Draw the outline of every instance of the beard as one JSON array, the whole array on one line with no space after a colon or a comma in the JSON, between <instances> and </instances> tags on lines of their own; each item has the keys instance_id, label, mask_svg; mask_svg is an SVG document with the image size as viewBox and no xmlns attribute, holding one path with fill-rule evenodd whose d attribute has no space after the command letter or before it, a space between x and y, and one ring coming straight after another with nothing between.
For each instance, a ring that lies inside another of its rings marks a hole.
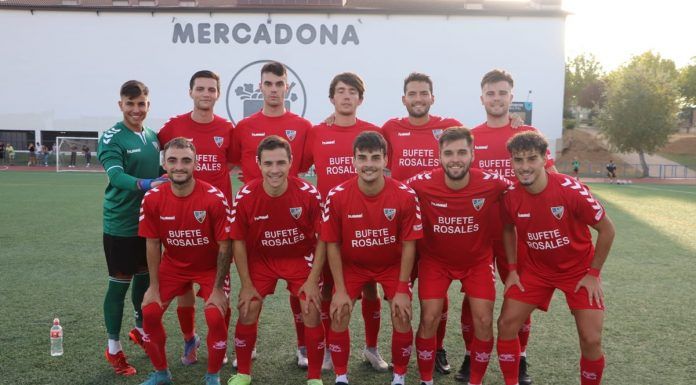
<instances>
[{"instance_id":1,"label":"beard","mask_svg":"<svg viewBox=\"0 0 696 385\"><path fill-rule=\"evenodd\" d=\"M410 117L419 118L421 118L427 115L428 115L430 106L428 106L424 108L423 112L419 113L414 110L415 109L411 107L407 107L407 110Z\"/></svg>"},{"instance_id":2,"label":"beard","mask_svg":"<svg viewBox=\"0 0 696 385\"><path fill-rule=\"evenodd\" d=\"M455 181L458 181L463 179L468 175L470 167L470 164L465 167L461 173L461 174L457 175L450 172L447 167L443 167L443 169L448 178Z\"/></svg>"}]
</instances>

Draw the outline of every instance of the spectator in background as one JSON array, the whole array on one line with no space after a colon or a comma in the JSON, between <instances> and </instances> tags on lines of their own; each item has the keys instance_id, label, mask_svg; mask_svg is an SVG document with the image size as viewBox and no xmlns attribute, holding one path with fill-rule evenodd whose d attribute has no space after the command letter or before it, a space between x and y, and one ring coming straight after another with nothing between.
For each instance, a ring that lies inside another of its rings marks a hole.
<instances>
[{"instance_id":1,"label":"spectator in background","mask_svg":"<svg viewBox=\"0 0 696 385\"><path fill-rule=\"evenodd\" d=\"M34 144L30 143L28 147L29 155L28 166L32 166L36 165L37 161L36 156L36 148Z\"/></svg>"},{"instance_id":2,"label":"spectator in background","mask_svg":"<svg viewBox=\"0 0 696 385\"><path fill-rule=\"evenodd\" d=\"M70 159L69 168L75 168L76 164L77 150L77 146L73 144L72 144L70 148Z\"/></svg>"},{"instance_id":3,"label":"spectator in background","mask_svg":"<svg viewBox=\"0 0 696 385\"><path fill-rule=\"evenodd\" d=\"M578 161L577 157L574 157L573 160L572 165L573 171L573 175L576 180L579 180L579 176L578 176L580 164L579 159Z\"/></svg>"},{"instance_id":4,"label":"spectator in background","mask_svg":"<svg viewBox=\"0 0 696 385\"><path fill-rule=\"evenodd\" d=\"M41 150L40 152L44 167L48 167L49 151L47 146L45 145L41 145Z\"/></svg>"},{"instance_id":5,"label":"spectator in background","mask_svg":"<svg viewBox=\"0 0 696 385\"><path fill-rule=\"evenodd\" d=\"M2 142L0 142L0 163L3 164L5 163L5 144Z\"/></svg>"},{"instance_id":6,"label":"spectator in background","mask_svg":"<svg viewBox=\"0 0 696 385\"><path fill-rule=\"evenodd\" d=\"M7 158L10 166L14 165L15 154L15 150L11 143L7 143L7 145L5 147L5 151L7 154Z\"/></svg>"},{"instance_id":7,"label":"spectator in background","mask_svg":"<svg viewBox=\"0 0 696 385\"><path fill-rule=\"evenodd\" d=\"M607 173L607 177L609 178L610 183L615 183L616 181L616 174L615 172L617 167L616 166L612 159L611 158L609 162L606 166Z\"/></svg>"},{"instance_id":8,"label":"spectator in background","mask_svg":"<svg viewBox=\"0 0 696 385\"><path fill-rule=\"evenodd\" d=\"M86 167L90 167L91 165L91 151L89 147L85 144L84 146L83 144L82 150L85 160L85 165Z\"/></svg>"}]
</instances>

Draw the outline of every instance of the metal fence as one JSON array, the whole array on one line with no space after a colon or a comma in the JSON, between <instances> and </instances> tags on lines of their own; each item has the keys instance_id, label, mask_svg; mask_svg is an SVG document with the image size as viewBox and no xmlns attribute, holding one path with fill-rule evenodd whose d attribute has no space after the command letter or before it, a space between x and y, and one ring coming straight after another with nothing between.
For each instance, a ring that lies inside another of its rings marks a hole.
<instances>
[{"instance_id":1,"label":"metal fence","mask_svg":"<svg viewBox=\"0 0 696 385\"><path fill-rule=\"evenodd\" d=\"M649 170L649 177L654 178L668 179L675 178L696 178L696 165L679 165L657 164L648 164ZM598 162L581 162L579 172L579 177L602 177L607 176L606 163ZM644 175L640 164L617 164L616 174L618 178L640 178ZM571 175L573 174L572 162L557 162L556 167L560 172Z\"/></svg>"}]
</instances>

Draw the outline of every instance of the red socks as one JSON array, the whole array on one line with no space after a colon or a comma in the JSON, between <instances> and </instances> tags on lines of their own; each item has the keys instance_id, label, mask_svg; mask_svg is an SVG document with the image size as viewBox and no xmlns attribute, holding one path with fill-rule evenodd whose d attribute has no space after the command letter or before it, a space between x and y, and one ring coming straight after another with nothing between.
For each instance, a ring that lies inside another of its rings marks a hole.
<instances>
[{"instance_id":1,"label":"red socks","mask_svg":"<svg viewBox=\"0 0 696 385\"><path fill-rule=\"evenodd\" d=\"M376 347L377 343L381 319L381 300L368 300L363 297L361 301L363 319L365 324L365 338L367 347Z\"/></svg>"},{"instance_id":2,"label":"red socks","mask_svg":"<svg viewBox=\"0 0 696 385\"><path fill-rule=\"evenodd\" d=\"M413 332L410 328L407 332L403 333L393 329L392 334L392 351L393 373L401 375L405 375L406 373L412 350L413 340Z\"/></svg>"},{"instance_id":3,"label":"red socks","mask_svg":"<svg viewBox=\"0 0 696 385\"><path fill-rule=\"evenodd\" d=\"M195 331L195 307L177 307L177 315L179 322L180 328L182 332L184 339L187 341L194 337Z\"/></svg>"},{"instance_id":4,"label":"red socks","mask_svg":"<svg viewBox=\"0 0 696 385\"><path fill-rule=\"evenodd\" d=\"M302 310L299 298L295 296L290 295L289 300L294 319L294 324L296 332L297 338L297 347L306 346L305 341L304 324L302 318Z\"/></svg>"},{"instance_id":5,"label":"red socks","mask_svg":"<svg viewBox=\"0 0 696 385\"><path fill-rule=\"evenodd\" d=\"M518 337L511 340L497 340L497 348L499 364L504 377L505 385L514 385L518 384L519 378L519 358L520 350ZM472 365L474 357L472 352Z\"/></svg>"},{"instance_id":6,"label":"red socks","mask_svg":"<svg viewBox=\"0 0 696 385\"><path fill-rule=\"evenodd\" d=\"M250 325L244 325L239 322L237 322L234 341L235 345L235 350L238 363L237 369L238 373L250 375L251 373L251 358L257 337L257 328L258 322Z\"/></svg>"},{"instance_id":7,"label":"red socks","mask_svg":"<svg viewBox=\"0 0 696 385\"><path fill-rule=\"evenodd\" d=\"M527 347L530 334L531 326L531 314L525 321L521 327L518 333L518 337L520 342L520 351L525 352Z\"/></svg>"},{"instance_id":8,"label":"red socks","mask_svg":"<svg viewBox=\"0 0 696 385\"><path fill-rule=\"evenodd\" d=\"M323 326L320 323L320 325L313 327L304 326L304 340L306 344L308 363L308 368L307 379L321 379L321 368L323 360L325 345L324 339L325 335Z\"/></svg>"},{"instance_id":9,"label":"red socks","mask_svg":"<svg viewBox=\"0 0 696 385\"><path fill-rule=\"evenodd\" d=\"M605 357L603 356L595 361L591 361L582 356L580 362L581 380L581 385L599 385L601 382L604 366L605 368Z\"/></svg>"},{"instance_id":10,"label":"red socks","mask_svg":"<svg viewBox=\"0 0 696 385\"><path fill-rule=\"evenodd\" d=\"M335 373L337 376L342 375L347 373L347 369L350 352L350 339L349 328L342 332L336 332L332 329L330 329L328 337L328 342Z\"/></svg>"},{"instance_id":11,"label":"red socks","mask_svg":"<svg viewBox=\"0 0 696 385\"><path fill-rule=\"evenodd\" d=\"M466 350L469 351L471 350L471 346L473 342L474 334L473 320L472 316L469 302L467 297L465 297L462 303L461 324L461 328Z\"/></svg>"},{"instance_id":12,"label":"red socks","mask_svg":"<svg viewBox=\"0 0 696 385\"><path fill-rule=\"evenodd\" d=\"M436 337L426 338L422 338L417 336L416 340L417 360L421 381L431 381L433 377L434 362L436 345Z\"/></svg>"},{"instance_id":13,"label":"red socks","mask_svg":"<svg viewBox=\"0 0 696 385\"><path fill-rule=\"evenodd\" d=\"M227 349L227 340L228 336L227 331L227 325L225 318L217 307L213 306L210 306L205 308L204 312L208 329L207 339L208 359L208 373L218 373L221 369L223 360Z\"/></svg>"},{"instance_id":14,"label":"red socks","mask_svg":"<svg viewBox=\"0 0 696 385\"><path fill-rule=\"evenodd\" d=\"M471 347L471 351L470 378L469 383L472 384L477 385L481 384L489 363L490 358L493 348L494 340L483 341L474 337Z\"/></svg>"},{"instance_id":15,"label":"red socks","mask_svg":"<svg viewBox=\"0 0 696 385\"><path fill-rule=\"evenodd\" d=\"M143 337L144 347L155 369L160 371L168 368L165 349L166 336L162 322L162 318L165 310L157 303L151 303L142 308L143 318L143 327L145 334Z\"/></svg>"}]
</instances>

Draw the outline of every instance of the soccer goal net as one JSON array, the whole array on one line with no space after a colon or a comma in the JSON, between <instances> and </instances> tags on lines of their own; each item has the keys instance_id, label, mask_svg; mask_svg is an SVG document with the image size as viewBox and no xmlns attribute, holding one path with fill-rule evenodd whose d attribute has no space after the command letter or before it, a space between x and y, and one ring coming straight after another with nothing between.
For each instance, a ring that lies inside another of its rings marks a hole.
<instances>
[{"instance_id":1,"label":"soccer goal net","mask_svg":"<svg viewBox=\"0 0 696 385\"><path fill-rule=\"evenodd\" d=\"M62 137L57 137L54 151L56 158L56 166L57 172L73 171L100 172L104 171L102 166L99 162L96 155L98 142L98 138Z\"/></svg>"}]
</instances>

